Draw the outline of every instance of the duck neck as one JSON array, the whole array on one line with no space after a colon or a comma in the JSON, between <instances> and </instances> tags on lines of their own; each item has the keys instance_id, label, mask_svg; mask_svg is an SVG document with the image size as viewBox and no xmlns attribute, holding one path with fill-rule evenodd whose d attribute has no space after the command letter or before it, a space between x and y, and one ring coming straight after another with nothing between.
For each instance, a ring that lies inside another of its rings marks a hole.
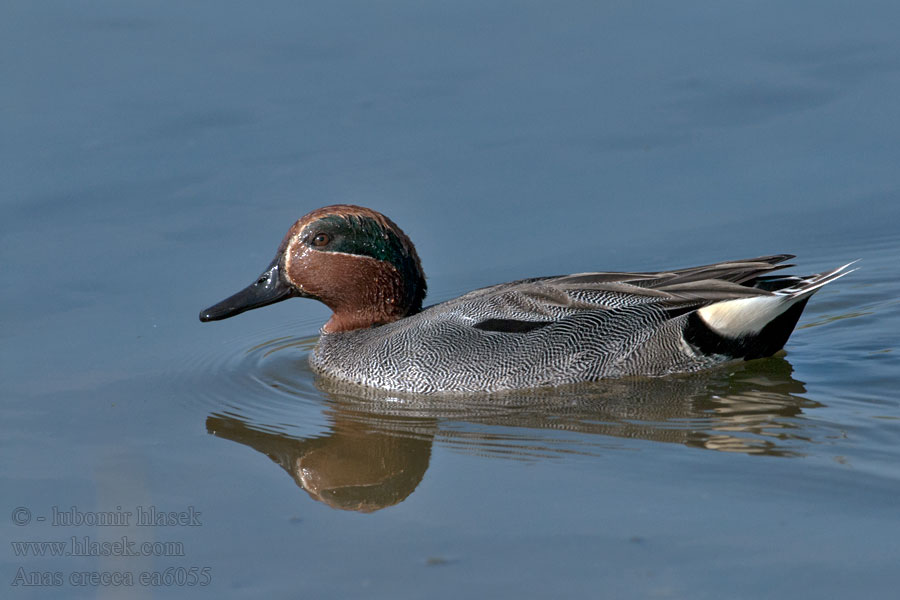
<instances>
[{"instance_id":1,"label":"duck neck","mask_svg":"<svg viewBox=\"0 0 900 600\"><path fill-rule=\"evenodd\" d=\"M390 263L369 258L348 257L346 267L332 270L337 279L327 293L318 294L319 299L333 310L333 315L322 329L323 333L338 333L387 324L419 312L424 292L416 286L424 286L424 281L408 280Z\"/></svg>"}]
</instances>

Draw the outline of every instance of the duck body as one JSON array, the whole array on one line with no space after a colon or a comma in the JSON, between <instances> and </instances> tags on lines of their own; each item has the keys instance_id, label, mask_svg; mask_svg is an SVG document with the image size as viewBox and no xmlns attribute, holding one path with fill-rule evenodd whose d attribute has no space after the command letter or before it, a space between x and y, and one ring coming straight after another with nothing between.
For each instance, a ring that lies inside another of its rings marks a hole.
<instances>
[{"instance_id":1,"label":"duck body","mask_svg":"<svg viewBox=\"0 0 900 600\"><path fill-rule=\"evenodd\" d=\"M324 301L334 312L309 360L319 375L365 386L408 393L483 393L593 381L611 377L656 376L701 370L730 360L759 358L772 355L784 346L810 296L824 285L845 274L847 266L811 276L772 275L791 255L782 254L654 273L589 273L529 279L479 289L449 301L420 309L426 286L417 254L405 234L383 215L362 207L339 205L316 210L297 222L283 241L275 260L254 285L201 313L201 321L216 320L293 296L311 297Z\"/></svg>"},{"instance_id":2,"label":"duck body","mask_svg":"<svg viewBox=\"0 0 900 600\"><path fill-rule=\"evenodd\" d=\"M454 392L489 392L566 384L627 376L656 376L701 370L729 360L768 357L784 346L810 296L790 291L783 295L767 293L764 289L708 278L725 272L765 270L776 268L769 262L789 258L783 255L664 273L592 273L526 280L480 289L394 322L371 328L323 334L309 361L319 374L368 386L415 393ZM698 311L725 295L735 300L770 298L772 316L760 328L752 327L731 336L715 331ZM785 277L755 282L767 285L816 285L801 278Z\"/></svg>"}]
</instances>

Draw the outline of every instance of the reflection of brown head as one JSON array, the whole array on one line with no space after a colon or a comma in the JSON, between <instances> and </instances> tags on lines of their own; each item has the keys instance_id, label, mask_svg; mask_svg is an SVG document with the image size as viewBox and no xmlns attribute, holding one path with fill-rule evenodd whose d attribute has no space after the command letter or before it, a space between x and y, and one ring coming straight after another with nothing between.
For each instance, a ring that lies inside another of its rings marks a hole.
<instances>
[{"instance_id":1,"label":"reflection of brown head","mask_svg":"<svg viewBox=\"0 0 900 600\"><path fill-rule=\"evenodd\" d=\"M315 499L339 509L370 512L399 503L414 491L424 475L430 459L431 441L385 433L366 433L365 428L357 425L352 431L336 432L329 437L313 440L304 453L294 460L292 476Z\"/></svg>"},{"instance_id":2,"label":"reflection of brown head","mask_svg":"<svg viewBox=\"0 0 900 600\"><path fill-rule=\"evenodd\" d=\"M331 434L326 437L302 440L281 434L270 433L254 429L235 417L214 415L207 418L207 430L217 436L247 445L266 455L285 469L312 498L337 509L370 512L399 503L412 493L423 478L429 463L434 425L423 427L421 419L416 422L420 435L399 435L395 432L372 431L371 425L337 419Z\"/></svg>"}]
</instances>

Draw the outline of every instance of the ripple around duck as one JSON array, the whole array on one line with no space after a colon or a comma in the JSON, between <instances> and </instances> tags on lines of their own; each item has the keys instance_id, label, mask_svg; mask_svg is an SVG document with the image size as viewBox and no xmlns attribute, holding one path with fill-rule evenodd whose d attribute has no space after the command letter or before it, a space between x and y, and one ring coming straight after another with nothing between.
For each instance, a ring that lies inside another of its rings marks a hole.
<instances>
[{"instance_id":1,"label":"ripple around duck","mask_svg":"<svg viewBox=\"0 0 900 600\"><path fill-rule=\"evenodd\" d=\"M231 339L203 354L195 357L181 370L190 381L184 386L191 390L191 404L198 405L208 414L236 418L256 429L303 437L319 434L329 427L322 413L321 393L316 388L313 374L308 364L308 354L315 345L318 336L294 336L274 335L284 331L284 326L252 333L252 337Z\"/></svg>"},{"instance_id":2,"label":"ripple around duck","mask_svg":"<svg viewBox=\"0 0 900 600\"><path fill-rule=\"evenodd\" d=\"M654 379L617 380L567 388L492 395L415 397L381 392L318 379L308 365L308 354L316 344L316 336L284 336L285 324L234 339L195 357L181 372L190 372L192 397L203 406L206 415L236 418L252 429L303 439L358 428L394 436L426 439L467 453L501 455L522 458L625 447L625 438L674 443L723 451L789 456L813 453L811 444L828 444L833 424L822 418L834 411L819 412L823 405L807 398L804 383L791 378L792 365L781 357L732 365L698 374ZM871 240L864 246L844 244L821 258L823 269L851 258L861 258L860 269L836 286L825 288L808 307L797 336L789 342L789 348L800 349L795 359L813 369L818 359L834 365L834 340L855 340L870 324L873 314L896 309L895 283L885 274L891 271L883 250L897 241ZM877 347L881 360L897 361L887 340ZM309 331L310 324L288 323L290 330Z\"/></svg>"},{"instance_id":3,"label":"ripple around duck","mask_svg":"<svg viewBox=\"0 0 900 600\"><path fill-rule=\"evenodd\" d=\"M668 442L719 450L776 455L805 455L809 443L823 440L803 414L821 405L803 397L805 386L791 377L792 365L778 357L683 376L616 380L558 388L486 395L454 396L411 396L389 393L317 378L308 365L308 355L318 341L316 337L278 335L284 326L227 341L183 366L193 403L199 403L207 417L237 420L250 429L302 440L359 428L396 437L427 439L467 453L523 458L574 453L581 454L623 448L626 439Z\"/></svg>"}]
</instances>

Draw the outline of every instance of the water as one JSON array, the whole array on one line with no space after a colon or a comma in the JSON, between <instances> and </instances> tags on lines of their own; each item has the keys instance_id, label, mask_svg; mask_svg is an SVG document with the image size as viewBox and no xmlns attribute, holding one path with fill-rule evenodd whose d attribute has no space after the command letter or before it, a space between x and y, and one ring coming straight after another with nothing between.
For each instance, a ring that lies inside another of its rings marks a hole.
<instances>
[{"instance_id":1,"label":"water","mask_svg":"<svg viewBox=\"0 0 900 600\"><path fill-rule=\"evenodd\" d=\"M619 4L421 3L216 3L12 2L0 22L3 91L0 153L2 284L2 532L8 542L131 541L157 543L141 556L29 556L13 544L0 553L5 597L500 597L894 597L898 585L900 472L897 339L900 328L900 150L900 41L895 34L900 11L893 3ZM317 383L304 362L328 310L311 301L294 300L215 324L200 325L197 312L247 284L269 262L286 227L308 210L336 201L381 209L418 244L434 303L476 287L523 277L593 270L651 270L780 252L796 253L797 273L812 273L860 258L859 271L819 291L781 356L688 376L510 395L502 401L394 402ZM126 526L54 525L56 514L135 513ZM136 508L199 514L199 525L138 526ZM113 573L133 575L133 584L113 585Z\"/></svg>"}]
</instances>

